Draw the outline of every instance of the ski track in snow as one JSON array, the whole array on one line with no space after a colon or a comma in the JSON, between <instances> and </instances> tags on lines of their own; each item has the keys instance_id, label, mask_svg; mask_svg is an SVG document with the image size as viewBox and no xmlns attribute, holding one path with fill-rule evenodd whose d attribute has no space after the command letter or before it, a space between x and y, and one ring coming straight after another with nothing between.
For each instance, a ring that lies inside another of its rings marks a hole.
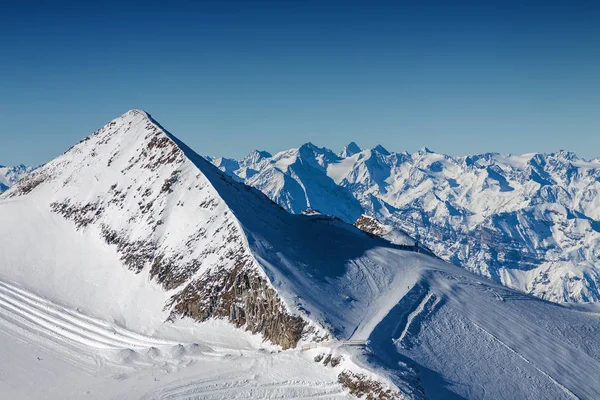
<instances>
[{"instance_id":1,"label":"ski track in snow","mask_svg":"<svg viewBox=\"0 0 600 400\"><path fill-rule=\"evenodd\" d=\"M431 293L427 293L420 302L416 303L416 308L408 315L406 323L401 333L396 342L404 346L404 341L411 328L414 324L418 324L419 320L424 317L432 311L440 301Z\"/></svg>"},{"instance_id":2,"label":"ski track in snow","mask_svg":"<svg viewBox=\"0 0 600 400\"><path fill-rule=\"evenodd\" d=\"M547 373L543 370L538 367L533 363L518 352L516 351L500 339L483 328L473 321L472 324L499 343L508 350L533 367L543 375L547 377L570 397L573 399L579 399L576 395Z\"/></svg>"},{"instance_id":3,"label":"ski track in snow","mask_svg":"<svg viewBox=\"0 0 600 400\"><path fill-rule=\"evenodd\" d=\"M36 353L45 354L43 349L50 350L52 356L72 366L87 376L110 377L116 386L118 381L127 386L130 377L160 374L161 380L155 377L146 388L140 388L140 397L144 399L271 399L348 398L347 392L331 377L304 379L306 374L300 372L295 376L293 367L287 373L287 378L277 373L277 368L271 369L274 355L244 351L234 357L232 349L214 349L200 344L183 344L173 341L141 335L108 322L85 315L75 310L60 306L7 282L0 281L0 333L34 348L40 348ZM282 361L289 365L294 355L287 353ZM301 359L305 367L314 368L314 362ZM223 372L216 374L206 373L206 369L212 371L212 365ZM47 356L43 355L33 367L42 365ZM120 398L104 393L98 398ZM187 377L177 379L177 372L182 372ZM202 368L202 372L194 374L194 368ZM63 393L61 398L76 398ZM0 368L0 391L3 377ZM124 390L131 397L131 388Z\"/></svg>"},{"instance_id":4,"label":"ski track in snow","mask_svg":"<svg viewBox=\"0 0 600 400\"><path fill-rule=\"evenodd\" d=\"M151 400L160 399L242 399L280 399L337 398L344 398L348 396L334 383L317 383L309 381L283 381L270 384L260 385L252 379L236 380L229 375L224 375L217 378L205 380L183 385L176 385L172 388L165 388L145 396L143 399Z\"/></svg>"},{"instance_id":5,"label":"ski track in snow","mask_svg":"<svg viewBox=\"0 0 600 400\"><path fill-rule=\"evenodd\" d=\"M156 346L177 345L178 343L143 336L100 320L89 317L75 311L63 308L30 293L4 282L0 281L0 312L3 318L9 318L13 321L17 321L42 333L51 334L60 339L67 342L102 349L116 349L127 348L138 349Z\"/></svg>"}]
</instances>

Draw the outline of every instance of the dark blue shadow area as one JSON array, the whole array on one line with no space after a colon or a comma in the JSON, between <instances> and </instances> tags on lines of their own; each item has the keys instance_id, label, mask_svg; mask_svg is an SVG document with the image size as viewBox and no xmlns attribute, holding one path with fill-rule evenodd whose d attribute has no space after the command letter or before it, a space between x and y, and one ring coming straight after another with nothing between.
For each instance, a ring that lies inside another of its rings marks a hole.
<instances>
[{"instance_id":1,"label":"dark blue shadow area","mask_svg":"<svg viewBox=\"0 0 600 400\"><path fill-rule=\"evenodd\" d=\"M413 287L374 329L369 338L370 361L390 371L397 370L399 365L405 364L411 366L418 374L418 380L416 384L422 387L428 400L459 400L465 398L451 390L452 382L448 381L439 373L399 353L393 341L400 336L402 331L407 324L409 316L428 294L429 288L426 283L422 282ZM433 313L443 306L444 301L442 298L431 312ZM409 333L416 336L418 331Z\"/></svg>"}]
</instances>

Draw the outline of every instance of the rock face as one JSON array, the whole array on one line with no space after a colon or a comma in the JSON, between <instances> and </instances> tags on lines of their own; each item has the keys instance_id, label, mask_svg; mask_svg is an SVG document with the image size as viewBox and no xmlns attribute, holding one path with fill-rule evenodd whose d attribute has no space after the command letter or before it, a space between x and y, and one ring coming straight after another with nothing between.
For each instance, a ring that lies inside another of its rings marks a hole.
<instances>
[{"instance_id":1,"label":"rock face","mask_svg":"<svg viewBox=\"0 0 600 400\"><path fill-rule=\"evenodd\" d=\"M503 155L492 153L461 157L450 157L424 148L413 154L390 152L381 146L363 151L352 142L339 156L311 144L281 152L254 164L246 162L243 169L222 169L229 174L259 189L291 213L300 213L309 206L353 224L362 213L375 218L388 228L401 232L419 233L421 242L443 259L517 289L557 302L591 302L600 300L600 163L582 160L571 153L563 151L551 154ZM244 173L247 169L254 171L250 177Z\"/></svg>"},{"instance_id":2,"label":"rock face","mask_svg":"<svg viewBox=\"0 0 600 400\"><path fill-rule=\"evenodd\" d=\"M407 398L397 391L387 388L382 384L369 378L363 374L357 373L350 371L344 371L338 375L338 382L340 383L349 390L350 394L358 398L364 398L370 400L402 400Z\"/></svg>"},{"instance_id":3,"label":"rock face","mask_svg":"<svg viewBox=\"0 0 600 400\"><path fill-rule=\"evenodd\" d=\"M237 327L244 327L253 333L259 333L272 342L280 345L284 349L295 347L302 336L306 323L302 318L288 314L277 294L270 286L268 282L262 278L253 270L251 261L246 257L237 257L235 261L235 267L230 270L222 269L189 283L182 291L173 296L169 306L173 308L172 317L183 316L192 318L198 321L204 321L211 318L226 318Z\"/></svg>"},{"instance_id":4,"label":"rock face","mask_svg":"<svg viewBox=\"0 0 600 400\"><path fill-rule=\"evenodd\" d=\"M364 231L372 234L378 236L384 236L390 232L390 229L373 218L365 215L361 215L353 225Z\"/></svg>"}]
</instances>

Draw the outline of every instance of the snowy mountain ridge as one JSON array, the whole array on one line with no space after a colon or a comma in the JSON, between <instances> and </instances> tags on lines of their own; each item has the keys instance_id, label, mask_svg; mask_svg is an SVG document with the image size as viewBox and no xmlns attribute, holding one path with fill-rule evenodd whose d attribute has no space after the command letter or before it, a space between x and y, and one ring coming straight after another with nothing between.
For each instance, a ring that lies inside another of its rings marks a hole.
<instances>
[{"instance_id":1,"label":"snowy mountain ridge","mask_svg":"<svg viewBox=\"0 0 600 400\"><path fill-rule=\"evenodd\" d=\"M590 302L600 300L600 162L580 159L571 152L561 151L549 154L536 153L519 156L490 153L471 156L455 157L435 153L425 147L413 154L388 152L382 145L363 150L353 141L338 154L308 143L298 148L263 157L252 163L220 158L215 164L223 171L257 188L292 213L298 213L307 208L313 208L353 224L362 213L412 235L419 234L423 243L444 259L514 288L557 302Z\"/></svg>"}]
</instances>

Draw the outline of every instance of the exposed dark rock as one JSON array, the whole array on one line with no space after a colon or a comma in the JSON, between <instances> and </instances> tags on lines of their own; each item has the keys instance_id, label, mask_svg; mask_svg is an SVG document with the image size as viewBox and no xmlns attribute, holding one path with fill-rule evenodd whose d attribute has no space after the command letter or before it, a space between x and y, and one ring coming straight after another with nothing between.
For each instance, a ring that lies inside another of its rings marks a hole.
<instances>
[{"instance_id":1,"label":"exposed dark rock","mask_svg":"<svg viewBox=\"0 0 600 400\"><path fill-rule=\"evenodd\" d=\"M67 219L72 220L76 225L78 229L85 227L96 220L101 213L101 209L96 204L88 203L83 205L75 204L70 204L67 202L55 202L50 205L52 211L61 215Z\"/></svg>"},{"instance_id":2,"label":"exposed dark rock","mask_svg":"<svg viewBox=\"0 0 600 400\"><path fill-rule=\"evenodd\" d=\"M129 241L117 232L103 225L101 233L103 237L108 244L116 245L122 261L128 268L138 273L142 271L146 265L148 265L154 261L156 249L155 244L149 241L137 240L139 241Z\"/></svg>"},{"instance_id":3,"label":"exposed dark rock","mask_svg":"<svg viewBox=\"0 0 600 400\"><path fill-rule=\"evenodd\" d=\"M336 356L338 357L333 357L330 359L330 363L331 367L335 368L335 367L339 365L343 359L343 357L341 356Z\"/></svg>"},{"instance_id":4,"label":"exposed dark rock","mask_svg":"<svg viewBox=\"0 0 600 400\"><path fill-rule=\"evenodd\" d=\"M47 178L43 171L36 171L26 176L18 182L8 196L10 198L24 195L28 194L45 181Z\"/></svg>"},{"instance_id":5,"label":"exposed dark rock","mask_svg":"<svg viewBox=\"0 0 600 400\"><path fill-rule=\"evenodd\" d=\"M402 400L406 398L399 392L391 389L386 389L382 383L374 380L369 379L366 375L345 370L338 375L338 382L344 387L348 389L351 395L369 400Z\"/></svg>"},{"instance_id":6,"label":"exposed dark rock","mask_svg":"<svg viewBox=\"0 0 600 400\"><path fill-rule=\"evenodd\" d=\"M226 318L237 327L243 327L253 333L260 333L267 339L285 349L295 347L302 335L306 322L300 317L290 315L275 292L264 278L260 277L254 268L251 259L245 255L236 255L235 266L229 270L222 268L205 273L203 277L190 283L179 293L173 296L168 306L173 308L171 318L178 316L189 317L199 321L204 321L210 318Z\"/></svg>"},{"instance_id":7,"label":"exposed dark rock","mask_svg":"<svg viewBox=\"0 0 600 400\"><path fill-rule=\"evenodd\" d=\"M389 233L389 229L386 229L386 227L375 219L371 217L365 215L361 215L356 221L353 225L361 230L376 236L382 236Z\"/></svg>"},{"instance_id":8,"label":"exposed dark rock","mask_svg":"<svg viewBox=\"0 0 600 400\"><path fill-rule=\"evenodd\" d=\"M167 290L175 289L184 283L198 271L201 265L200 261L193 260L182 267L179 264L177 257L165 258L162 254L153 259L150 271L150 278L155 280L163 285L163 287Z\"/></svg>"},{"instance_id":9,"label":"exposed dark rock","mask_svg":"<svg viewBox=\"0 0 600 400\"><path fill-rule=\"evenodd\" d=\"M178 175L180 171L176 170L174 170L168 179L166 179L161 189L161 193L166 193L171 191L172 186L176 183L178 179Z\"/></svg>"}]
</instances>

